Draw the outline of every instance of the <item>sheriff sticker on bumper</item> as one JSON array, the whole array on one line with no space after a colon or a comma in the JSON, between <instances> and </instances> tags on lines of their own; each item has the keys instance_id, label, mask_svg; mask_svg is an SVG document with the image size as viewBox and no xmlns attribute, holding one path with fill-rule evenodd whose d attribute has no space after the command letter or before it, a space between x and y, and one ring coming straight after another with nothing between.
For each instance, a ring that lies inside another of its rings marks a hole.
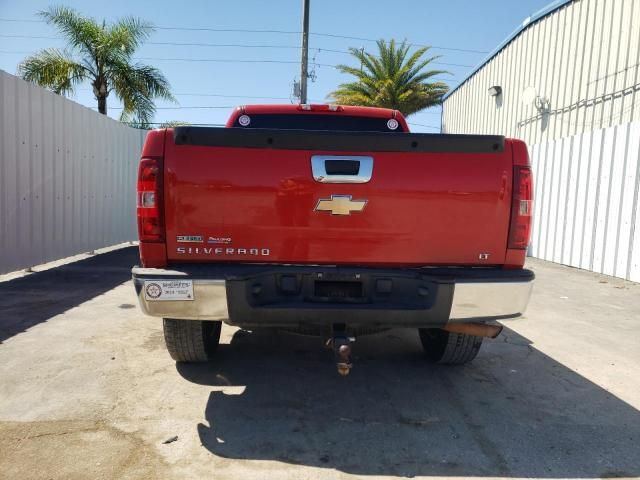
<instances>
[{"instance_id":1,"label":"sheriff sticker on bumper","mask_svg":"<svg viewBox=\"0 0 640 480\"><path fill-rule=\"evenodd\" d=\"M143 286L145 299L149 301L187 301L194 300L193 283L191 280L153 280L151 281L145 281Z\"/></svg>"}]
</instances>

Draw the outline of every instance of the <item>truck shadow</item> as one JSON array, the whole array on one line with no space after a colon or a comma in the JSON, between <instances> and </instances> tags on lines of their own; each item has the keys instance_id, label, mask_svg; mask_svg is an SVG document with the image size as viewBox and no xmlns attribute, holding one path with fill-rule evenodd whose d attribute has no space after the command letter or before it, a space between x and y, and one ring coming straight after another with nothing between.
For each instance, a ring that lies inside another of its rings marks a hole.
<instances>
[{"instance_id":1,"label":"truck shadow","mask_svg":"<svg viewBox=\"0 0 640 480\"><path fill-rule=\"evenodd\" d=\"M11 337L108 291L131 278L131 269L138 261L138 249L134 246L114 250L71 263L11 280L0 282L0 343Z\"/></svg>"},{"instance_id":2,"label":"truck shadow","mask_svg":"<svg viewBox=\"0 0 640 480\"><path fill-rule=\"evenodd\" d=\"M362 338L357 343L355 368L350 376L342 379L333 370L330 352L319 347L319 340L282 333L236 331L230 345L222 345L215 363L200 365L177 365L178 373L191 382L213 386L204 414L206 422L197 426L202 445L212 453L228 459L267 460L332 469L356 475L394 475L410 477L423 475L582 478L607 478L640 475L640 463L635 449L640 435L640 412L605 390L533 348L527 339L506 328L499 340L487 341L475 363L462 367L432 366L424 362L415 332L399 330Z\"/></svg>"}]
</instances>

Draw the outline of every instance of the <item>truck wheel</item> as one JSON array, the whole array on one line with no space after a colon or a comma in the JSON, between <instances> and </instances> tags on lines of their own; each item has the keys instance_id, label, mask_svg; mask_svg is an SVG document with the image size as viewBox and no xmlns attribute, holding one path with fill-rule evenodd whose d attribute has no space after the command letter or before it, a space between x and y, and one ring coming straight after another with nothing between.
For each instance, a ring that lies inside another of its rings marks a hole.
<instances>
[{"instance_id":1,"label":"truck wheel","mask_svg":"<svg viewBox=\"0 0 640 480\"><path fill-rule=\"evenodd\" d=\"M178 362L205 362L211 359L217 348L220 336L222 322L218 321L206 321L184 320L169 319L165 318L163 322L164 336L167 349L173 359Z\"/></svg>"},{"instance_id":2,"label":"truck wheel","mask_svg":"<svg viewBox=\"0 0 640 480\"><path fill-rule=\"evenodd\" d=\"M484 337L448 332L438 328L421 328L419 331L419 336L427 358L431 361L438 364L461 365L472 361L477 355L480 349Z\"/></svg>"}]
</instances>

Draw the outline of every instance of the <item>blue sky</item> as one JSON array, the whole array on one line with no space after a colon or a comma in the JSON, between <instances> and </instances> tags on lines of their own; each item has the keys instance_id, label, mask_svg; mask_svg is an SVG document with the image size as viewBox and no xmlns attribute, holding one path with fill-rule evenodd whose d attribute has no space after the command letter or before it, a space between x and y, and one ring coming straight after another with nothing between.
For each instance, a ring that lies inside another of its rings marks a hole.
<instances>
[{"instance_id":1,"label":"blue sky","mask_svg":"<svg viewBox=\"0 0 640 480\"><path fill-rule=\"evenodd\" d=\"M140 16L159 27L136 57L161 69L169 80L179 104L159 103L155 121L182 120L194 123L225 123L232 106L253 103L289 103L294 78L299 77L300 33L259 33L236 30L276 30L286 32L298 32L301 28L301 0L233 0L222 1L112 0L108 2L69 0L61 3L96 18L109 20L126 15ZM370 39L385 38L407 39L410 43L432 45L432 53L442 56L434 67L452 73L439 76L453 87L498 44L527 17L545 6L550 0L449 0L442 2L423 0L311 0L310 19L310 57L316 80L309 83L309 100L321 104L335 87L350 78L339 73L332 65L354 62L349 55L341 52L353 47L375 52L375 44L371 41L340 38L333 35ZM57 37L55 30L43 23L5 20L35 20L37 11L47 8L53 2L41 0L0 0L0 69L16 74L17 63L28 54L44 47L64 47L64 41L56 38L21 38L26 37ZM432 108L409 117L413 131L435 132L440 126L440 108ZM84 105L96 107L89 85L82 85L72 99ZM117 118L119 104L113 94L109 98L110 115ZM217 46L170 45L166 43L213 44ZM199 28L236 31L195 30ZM292 63L253 62L257 60ZM251 45L244 47L219 45Z\"/></svg>"}]
</instances>

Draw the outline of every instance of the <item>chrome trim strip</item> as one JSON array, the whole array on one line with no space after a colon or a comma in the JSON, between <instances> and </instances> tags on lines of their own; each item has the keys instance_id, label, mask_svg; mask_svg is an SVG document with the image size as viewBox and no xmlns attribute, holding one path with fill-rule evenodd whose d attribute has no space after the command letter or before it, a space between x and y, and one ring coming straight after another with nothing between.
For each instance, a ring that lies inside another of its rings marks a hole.
<instances>
[{"instance_id":1,"label":"chrome trim strip","mask_svg":"<svg viewBox=\"0 0 640 480\"><path fill-rule=\"evenodd\" d=\"M372 177L373 163L373 157L367 156L351 156L347 155L343 156L327 155L313 155L311 159L313 179L321 183L352 183L350 184L366 183L370 181ZM325 160L347 160L359 162L359 171L357 175L329 175L326 171Z\"/></svg>"},{"instance_id":2,"label":"chrome trim strip","mask_svg":"<svg viewBox=\"0 0 640 480\"><path fill-rule=\"evenodd\" d=\"M475 318L480 319L488 317L517 317L524 313L530 298L533 286L533 281L526 282L481 282L455 283L453 301L450 316L450 322L463 322Z\"/></svg>"}]
</instances>

